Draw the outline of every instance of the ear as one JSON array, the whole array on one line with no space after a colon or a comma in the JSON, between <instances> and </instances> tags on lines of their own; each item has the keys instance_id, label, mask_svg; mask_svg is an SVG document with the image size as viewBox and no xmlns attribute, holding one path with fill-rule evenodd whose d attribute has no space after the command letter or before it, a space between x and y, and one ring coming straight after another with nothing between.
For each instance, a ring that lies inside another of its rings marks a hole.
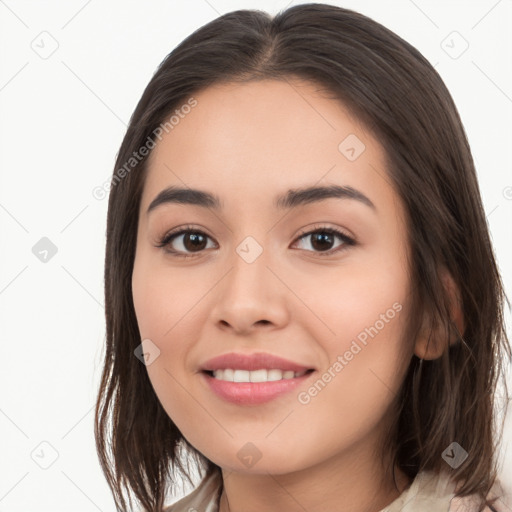
<instances>
[{"instance_id":1,"label":"ear","mask_svg":"<svg viewBox=\"0 0 512 512\"><path fill-rule=\"evenodd\" d=\"M460 293L450 273L443 267L440 274L440 278L449 302L449 309L452 328L448 336L443 326L437 322L433 328L431 315L425 315L422 322L422 327L415 344L414 352L417 357L428 360L437 359L442 355L449 345L455 344L464 333L465 327L462 305L460 298Z\"/></svg>"}]
</instances>

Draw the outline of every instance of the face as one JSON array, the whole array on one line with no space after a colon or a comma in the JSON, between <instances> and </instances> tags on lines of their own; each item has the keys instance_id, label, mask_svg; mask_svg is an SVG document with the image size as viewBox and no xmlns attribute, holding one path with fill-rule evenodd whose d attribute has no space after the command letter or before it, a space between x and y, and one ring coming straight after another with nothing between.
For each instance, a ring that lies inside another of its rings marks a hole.
<instances>
[{"instance_id":1,"label":"face","mask_svg":"<svg viewBox=\"0 0 512 512\"><path fill-rule=\"evenodd\" d=\"M158 142L151 155L140 208L135 261L132 278L133 300L144 350L151 354L146 368L159 401L187 440L216 465L238 471L281 474L301 470L356 449L365 457L377 445L393 398L402 383L414 347L403 338L409 314L408 250L404 211L385 169L384 149L338 101L324 97L314 84L302 82L264 81L213 86L194 96L197 103ZM284 358L312 371L304 376L268 384L226 383L219 386L240 398L227 399L211 389L211 377L201 370L210 358L230 353L246 354L265 353ZM157 196L167 187L200 190L218 198L205 205L198 194L174 194L147 211ZM261 391L284 389L288 390L262 400ZM327 187L323 192L298 194L311 187ZM255 456L256 463L249 463L246 455Z\"/></svg>"}]
</instances>

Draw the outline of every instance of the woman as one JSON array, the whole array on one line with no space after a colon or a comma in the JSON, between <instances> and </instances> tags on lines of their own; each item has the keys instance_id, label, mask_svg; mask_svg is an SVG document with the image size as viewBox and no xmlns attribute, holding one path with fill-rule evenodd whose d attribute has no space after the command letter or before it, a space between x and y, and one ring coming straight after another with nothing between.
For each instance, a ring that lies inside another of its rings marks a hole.
<instances>
[{"instance_id":1,"label":"woman","mask_svg":"<svg viewBox=\"0 0 512 512\"><path fill-rule=\"evenodd\" d=\"M191 480L192 473L184 458L193 458L204 477L198 489L166 510L248 511L253 510L438 511L464 506L469 510L498 510L504 506L496 476L494 393L509 347L502 316L504 293L490 241L472 157L456 107L438 74L417 50L378 23L352 11L318 3L292 7L273 18L259 11L230 12L197 30L169 54L150 81L134 113L117 157L109 201L105 279L107 330L105 365L96 410L96 439L101 462L119 508L126 509L124 490L132 492L144 511L163 511L168 484L174 491L180 474Z\"/></svg>"}]
</instances>

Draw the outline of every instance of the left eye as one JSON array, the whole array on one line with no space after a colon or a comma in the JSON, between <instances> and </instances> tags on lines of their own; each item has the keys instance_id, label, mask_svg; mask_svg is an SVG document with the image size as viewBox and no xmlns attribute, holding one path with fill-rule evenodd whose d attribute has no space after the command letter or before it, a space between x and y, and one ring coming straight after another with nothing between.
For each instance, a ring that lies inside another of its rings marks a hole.
<instances>
[{"instance_id":1,"label":"left eye","mask_svg":"<svg viewBox=\"0 0 512 512\"><path fill-rule=\"evenodd\" d=\"M325 228L319 229L301 235L298 240L306 240L310 237L310 241L305 243L302 248L309 251L318 252L329 254L345 249L347 246L354 245L355 241L340 231L330 228ZM336 246L334 246L336 238L341 242Z\"/></svg>"}]
</instances>

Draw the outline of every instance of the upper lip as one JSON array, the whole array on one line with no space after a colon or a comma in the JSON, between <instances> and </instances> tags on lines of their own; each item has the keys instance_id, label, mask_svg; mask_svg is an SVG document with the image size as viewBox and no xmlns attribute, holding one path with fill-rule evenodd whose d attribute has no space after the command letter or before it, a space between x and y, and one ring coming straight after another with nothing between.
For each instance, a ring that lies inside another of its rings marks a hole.
<instances>
[{"instance_id":1,"label":"upper lip","mask_svg":"<svg viewBox=\"0 0 512 512\"><path fill-rule=\"evenodd\" d=\"M239 369L251 371L261 369L278 369L286 371L290 371L299 372L313 368L267 353L241 354L243 353L228 353L210 359L201 366L202 371L212 371L220 369Z\"/></svg>"}]
</instances>

